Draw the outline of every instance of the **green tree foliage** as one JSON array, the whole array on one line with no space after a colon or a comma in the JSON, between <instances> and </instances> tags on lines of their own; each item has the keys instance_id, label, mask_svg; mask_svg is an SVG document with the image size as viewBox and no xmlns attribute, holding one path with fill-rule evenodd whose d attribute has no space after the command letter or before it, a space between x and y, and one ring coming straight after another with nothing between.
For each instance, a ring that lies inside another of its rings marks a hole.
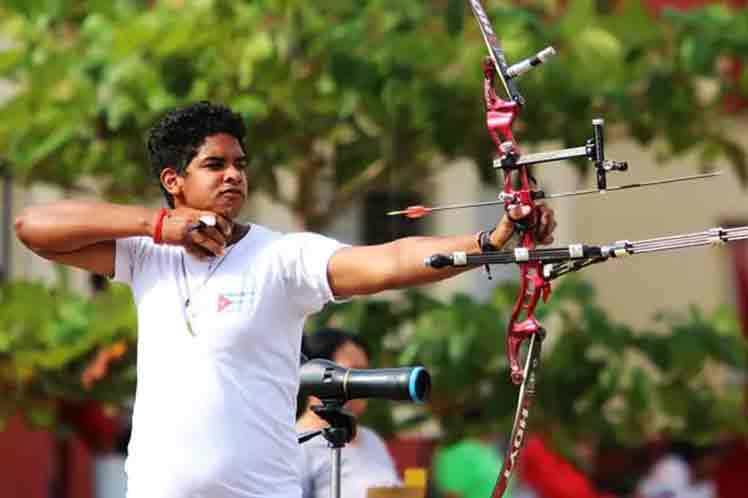
<instances>
[{"instance_id":1,"label":"green tree foliage","mask_svg":"<svg viewBox=\"0 0 748 498\"><path fill-rule=\"evenodd\" d=\"M145 129L166 109L185 102L206 99L225 102L243 114L250 126L250 150L255 170L252 184L288 207L309 227L319 229L369 189L391 183L416 188L445 157L474 157L486 179L494 178L489 159L491 149L483 125L481 60L486 50L464 1L408 2L381 0L304 2L297 0L108 1L38 0L4 2L0 10L0 77L9 80L15 95L0 106L0 152L20 180L50 182L74 189L85 175L97 178L112 199L126 200L156 193L147 171L143 143ZM599 13L593 0L563 2L485 2L510 60L519 60L552 43L561 55L523 78L522 87L528 102L517 136L526 143L556 138L568 146L579 146L590 134L590 118L599 116L624 127L643 144L662 138L664 157L696 151L707 161L727 156L745 179L745 152L725 134L723 98L727 92L742 91L719 71L720 63L743 55L748 41L748 13L716 5L690 14L667 15L655 21L633 0L614 14ZM298 179L298 188L290 193L279 188L279 176L285 171Z\"/></svg>"},{"instance_id":2,"label":"green tree foliage","mask_svg":"<svg viewBox=\"0 0 748 498\"><path fill-rule=\"evenodd\" d=\"M568 277L556 289L553 299L539 311L539 319L548 328L538 380L537 395L530 421L533 430L547 431L559 448L570 454L578 441L592 441L620 446L634 446L654 436L666 434L679 439L701 442L711 441L728 432L747 433L748 425L743 414L743 383L738 380L747 367L748 350L734 315L723 310L707 316L695 309L686 314L660 317L664 331L637 330L611 321L596 303L593 289L581 280ZM510 381L505 352L506 319L518 292L515 284L498 287L491 301L482 303L462 294L442 303L416 292L406 293L402 299L390 301L371 300L330 307L317 317L315 325L331 324L361 331L361 338L373 346L377 366L424 364L432 375L432 398L426 411L417 415L435 417L444 429L446 442L469 436L509 433L516 406L517 389ZM396 427L378 408L370 421L386 431Z\"/></svg>"},{"instance_id":3,"label":"green tree foliage","mask_svg":"<svg viewBox=\"0 0 748 498\"><path fill-rule=\"evenodd\" d=\"M106 292L100 292L91 297L76 295L61 288L51 289L41 284L20 281L0 286L0 392L0 429L5 420L19 411L32 423L39 426L59 428L59 402L99 401L119 406L133 396L135 385L135 342L136 320L129 290L120 286L114 286ZM116 361L112 361L104 377L91 384L84 382L84 372L91 369L98 355L114 346L122 349Z\"/></svg>"},{"instance_id":4,"label":"green tree foliage","mask_svg":"<svg viewBox=\"0 0 748 498\"><path fill-rule=\"evenodd\" d=\"M557 288L553 298L538 316L548 329L539 376L538 393L531 421L534 430L549 430L559 448L570 452L574 442L592 439L608 444L634 445L656 434L669 434L680 439L703 442L729 432L748 433L742 410L742 388L738 373L746 371L748 351L734 316L722 310L709 317L694 309L684 316L662 316L663 333L635 329L611 321L595 301L593 289L581 280L567 278ZM424 364L432 375L432 400L403 418L392 419L391 403L374 403L364 422L386 434L435 417L444 429L446 442L474 434L508 434L516 401L516 389L510 382L505 353L505 321L518 289L512 283L498 288L490 301L483 303L461 294L443 302L411 290L396 300L358 300L342 305L328 306L307 324L310 331L321 325L341 326L358 333L371 349L373 367ZM128 289L116 285L89 298L35 283L17 282L0 287L0 422L19 411L33 424L65 430L59 402L99 401L118 407L133 397L135 381L135 315ZM108 364L105 375L89 385L83 379L104 353L121 343L125 350Z\"/></svg>"}]
</instances>

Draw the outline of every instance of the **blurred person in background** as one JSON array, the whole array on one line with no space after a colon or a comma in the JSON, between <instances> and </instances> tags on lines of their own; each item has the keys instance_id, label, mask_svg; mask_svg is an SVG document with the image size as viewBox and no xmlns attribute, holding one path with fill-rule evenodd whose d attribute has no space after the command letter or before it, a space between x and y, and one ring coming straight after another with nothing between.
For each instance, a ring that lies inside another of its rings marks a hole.
<instances>
[{"instance_id":1,"label":"blurred person in background","mask_svg":"<svg viewBox=\"0 0 748 498\"><path fill-rule=\"evenodd\" d=\"M282 233L237 219L246 201L251 172L243 118L224 106L201 102L170 111L148 132L147 145L152 168L169 208L156 208L72 199L29 207L15 220L16 235L29 249L46 259L104 275L131 287L138 316L137 382L127 463L127 498L297 498L301 496L300 449L296 439L295 411L299 380L299 354L305 318L334 300L434 282L455 276L467 269L433 269L423 266L424 258L436 253L502 248L513 235L513 224L505 214L493 229L476 234L442 237L409 237L373 246L349 246L322 235L310 233ZM543 206L534 229L540 242L552 243L553 211ZM513 220L528 216L528 207L509 209Z\"/></svg>"},{"instance_id":2,"label":"blurred person in background","mask_svg":"<svg viewBox=\"0 0 748 498\"><path fill-rule=\"evenodd\" d=\"M700 447L687 442L672 442L664 455L657 459L637 487L637 498L717 498L717 487L714 479L717 468L720 462L721 450L716 446L706 446ZM748 479L745 480L744 496L748 496Z\"/></svg>"},{"instance_id":3,"label":"blurred person in background","mask_svg":"<svg viewBox=\"0 0 748 498\"><path fill-rule=\"evenodd\" d=\"M341 450L341 496L348 498L366 498L367 490L374 486L395 486L401 484L394 462L386 447L385 442L370 428L358 424L355 438ZM302 352L309 360L319 358L329 360L346 368L361 369L369 369L369 355L363 342L355 335L339 329L325 328L304 336L302 343ZM302 470L302 489L304 498L326 498L330 496L331 463L330 452L327 442L323 437L319 436L302 444L303 457ZM312 406L322 404L318 398L310 396L305 399L298 399L298 409L300 414L297 420L297 430L301 432L321 429L329 425L311 410ZM354 399L345 403L345 409L357 419L366 411L367 399Z\"/></svg>"}]
</instances>

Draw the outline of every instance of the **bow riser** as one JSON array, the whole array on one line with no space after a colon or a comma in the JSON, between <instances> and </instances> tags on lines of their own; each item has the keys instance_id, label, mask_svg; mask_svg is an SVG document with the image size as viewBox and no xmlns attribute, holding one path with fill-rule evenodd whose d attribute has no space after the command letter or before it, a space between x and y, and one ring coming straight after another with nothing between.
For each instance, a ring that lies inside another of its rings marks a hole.
<instances>
[{"instance_id":1,"label":"bow riser","mask_svg":"<svg viewBox=\"0 0 748 498\"><path fill-rule=\"evenodd\" d=\"M517 165L516 160L521 156L513 136L511 127L522 107L516 102L511 102L501 99L497 96L493 85L497 75L489 57L484 62L484 92L487 128L502 164L504 177L503 186L504 207L507 212L516 207L530 206L530 212L523 220L515 222L516 230L521 233L520 247L532 251L536 246L534 231L539 221L527 165ZM506 348L512 382L520 385L524 376L520 363L519 355L522 343L540 331L540 326L534 316L534 311L541 296L546 300L550 294L550 285L542 279L542 266L538 263L524 263L520 265L520 290L508 322L506 334ZM518 186L515 190L515 180Z\"/></svg>"},{"instance_id":2,"label":"bow riser","mask_svg":"<svg viewBox=\"0 0 748 498\"><path fill-rule=\"evenodd\" d=\"M503 155L502 148L509 146L512 150L516 147L512 131L512 127L515 119L519 114L521 110L521 106L518 102L504 100L499 97L495 91L494 84L497 74L491 58L484 59L484 100L486 108L486 123L489 134L496 148L498 155ZM504 81L502 77L498 79Z\"/></svg>"}]
</instances>

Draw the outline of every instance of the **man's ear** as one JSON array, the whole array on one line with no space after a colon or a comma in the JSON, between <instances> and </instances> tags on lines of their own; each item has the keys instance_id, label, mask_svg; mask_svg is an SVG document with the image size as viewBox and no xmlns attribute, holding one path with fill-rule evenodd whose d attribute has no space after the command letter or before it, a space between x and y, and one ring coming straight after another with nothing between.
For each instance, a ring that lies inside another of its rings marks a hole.
<instances>
[{"instance_id":1,"label":"man's ear","mask_svg":"<svg viewBox=\"0 0 748 498\"><path fill-rule=\"evenodd\" d=\"M183 177L179 174L175 168L171 167L165 167L160 174L160 182L166 191L173 196L180 194L182 190Z\"/></svg>"}]
</instances>

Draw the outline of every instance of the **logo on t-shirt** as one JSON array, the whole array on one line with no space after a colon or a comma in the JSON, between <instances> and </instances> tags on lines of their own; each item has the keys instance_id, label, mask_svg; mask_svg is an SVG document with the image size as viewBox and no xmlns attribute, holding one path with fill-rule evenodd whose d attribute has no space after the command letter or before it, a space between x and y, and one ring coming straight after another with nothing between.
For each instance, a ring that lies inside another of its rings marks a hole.
<instances>
[{"instance_id":1,"label":"logo on t-shirt","mask_svg":"<svg viewBox=\"0 0 748 498\"><path fill-rule=\"evenodd\" d=\"M243 305L250 302L254 294L254 291L241 291L243 292L227 293L219 293L217 300L217 312L221 312L225 311L232 312L238 312L245 308Z\"/></svg>"}]
</instances>

